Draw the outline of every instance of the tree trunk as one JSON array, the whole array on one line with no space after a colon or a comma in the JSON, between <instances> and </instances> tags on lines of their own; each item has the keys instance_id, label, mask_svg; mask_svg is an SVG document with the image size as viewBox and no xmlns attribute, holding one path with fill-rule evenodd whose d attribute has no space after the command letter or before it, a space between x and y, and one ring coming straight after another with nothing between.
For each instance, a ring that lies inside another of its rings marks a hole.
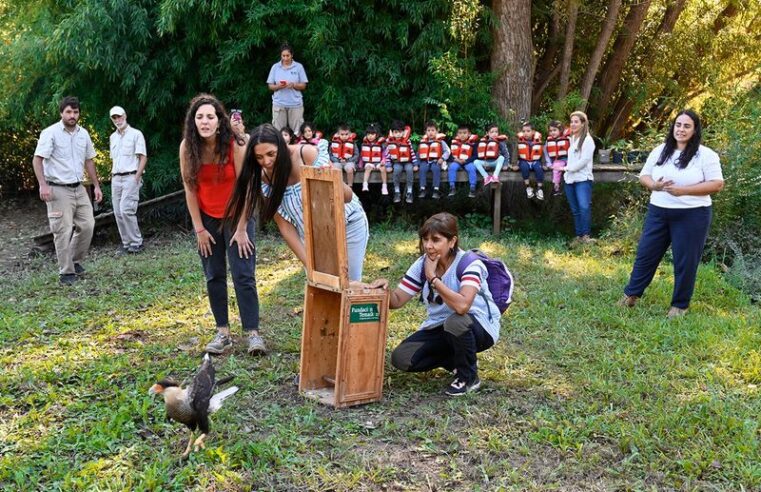
<instances>
[{"instance_id":1,"label":"tree trunk","mask_svg":"<svg viewBox=\"0 0 761 492\"><path fill-rule=\"evenodd\" d=\"M497 21L493 36L494 43L491 58L491 70L500 74L494 84L492 94L501 116L517 125L519 119L530 117L534 68L531 22L531 0L493 0L492 8Z\"/></svg>"},{"instance_id":2,"label":"tree trunk","mask_svg":"<svg viewBox=\"0 0 761 492\"><path fill-rule=\"evenodd\" d=\"M651 0L641 0L631 6L623 25L617 37L610 55L606 61L602 71L602 78L600 82L600 96L595 100L594 113L598 122L602 122L609 112L609 106L613 95L618 87L623 70L636 42L647 13Z\"/></svg>"},{"instance_id":3,"label":"tree trunk","mask_svg":"<svg viewBox=\"0 0 761 492\"><path fill-rule=\"evenodd\" d=\"M557 54L560 48L560 44L561 0L554 0L552 3L552 16L549 27L549 31L544 50L536 66L534 81L534 95L532 99L532 104L531 113L534 114L538 112L543 94L552 79L557 76L559 68L556 62Z\"/></svg>"},{"instance_id":4,"label":"tree trunk","mask_svg":"<svg viewBox=\"0 0 761 492\"><path fill-rule=\"evenodd\" d=\"M581 97L586 101L588 100L591 92L596 75L610 40L614 31L621 6L623 0L610 0L607 10L606 17L599 36L597 42L586 69L581 86Z\"/></svg>"},{"instance_id":5,"label":"tree trunk","mask_svg":"<svg viewBox=\"0 0 761 492\"><path fill-rule=\"evenodd\" d=\"M543 78L539 86L534 89L534 95L532 99L532 107L531 114L534 114L538 113L540 108L542 97L546 89L559 73L560 69L560 65L556 65L550 72L550 73Z\"/></svg>"},{"instance_id":6,"label":"tree trunk","mask_svg":"<svg viewBox=\"0 0 761 492\"><path fill-rule=\"evenodd\" d=\"M560 75L560 83L558 93L558 100L564 99L568 92L571 65L573 53L573 47L575 34L576 22L578 16L579 4L579 0L569 0L567 9L568 17L565 36L563 57L562 59Z\"/></svg>"}]
</instances>

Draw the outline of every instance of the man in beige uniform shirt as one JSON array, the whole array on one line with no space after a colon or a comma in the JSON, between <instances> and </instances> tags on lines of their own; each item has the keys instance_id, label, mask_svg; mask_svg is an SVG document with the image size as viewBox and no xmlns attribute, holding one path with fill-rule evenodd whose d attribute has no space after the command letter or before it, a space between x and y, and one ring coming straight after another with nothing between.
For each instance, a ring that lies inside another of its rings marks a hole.
<instances>
[{"instance_id":1,"label":"man in beige uniform shirt","mask_svg":"<svg viewBox=\"0 0 761 492\"><path fill-rule=\"evenodd\" d=\"M122 241L122 247L119 253L140 253L143 248L143 241L137 219L137 212L140 190L142 183L142 177L147 161L146 145L143 133L127 124L126 111L121 106L114 106L110 111L110 117L117 130L110 135L110 153L113 164L112 169L112 205L117 225Z\"/></svg>"},{"instance_id":2,"label":"man in beige uniform shirt","mask_svg":"<svg viewBox=\"0 0 761 492\"><path fill-rule=\"evenodd\" d=\"M87 131L77 124L80 116L79 100L75 97L67 96L61 102L59 106L61 121L43 130L40 135L33 160L34 171L40 187L40 198L46 202L50 228L53 233L61 283L72 286L77 280L77 276L85 273L81 263L89 247L93 235L94 223L93 209L88 195L82 183L85 167L94 187L94 198L97 203L103 199L93 160L96 155L92 141Z\"/></svg>"}]
</instances>

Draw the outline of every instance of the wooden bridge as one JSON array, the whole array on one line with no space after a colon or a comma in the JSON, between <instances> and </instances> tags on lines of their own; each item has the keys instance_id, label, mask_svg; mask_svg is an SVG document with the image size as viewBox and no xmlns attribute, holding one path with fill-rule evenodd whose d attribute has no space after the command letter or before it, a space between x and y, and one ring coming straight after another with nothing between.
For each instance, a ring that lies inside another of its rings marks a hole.
<instances>
[{"instance_id":1,"label":"wooden bridge","mask_svg":"<svg viewBox=\"0 0 761 492\"><path fill-rule=\"evenodd\" d=\"M641 165L599 164L593 166L595 182L612 182L637 181L637 175L641 169ZM522 178L520 172L504 169L500 174L500 184L495 183L490 185L492 197L493 213L492 232L496 235L500 233L502 213L501 209L503 184L510 182L521 182ZM165 195L141 202L138 209L138 213L143 213L157 207L184 200L184 190L180 190ZM48 232L34 237L34 249L39 251L53 249L53 235ZM116 222L113 212L108 212L95 215L95 229L107 226ZM468 183L466 171L458 171L456 182L461 183ZM363 172L357 172L354 179L355 189L363 183ZM371 183L381 183L380 173L373 172L369 181ZM545 182L551 182L552 172L548 170L545 174ZM442 171L442 182L446 182L446 173ZM417 171L414 179L417 184L418 180ZM402 181L406 180L404 172L401 177ZM392 180L389 175L389 185Z\"/></svg>"}]
</instances>

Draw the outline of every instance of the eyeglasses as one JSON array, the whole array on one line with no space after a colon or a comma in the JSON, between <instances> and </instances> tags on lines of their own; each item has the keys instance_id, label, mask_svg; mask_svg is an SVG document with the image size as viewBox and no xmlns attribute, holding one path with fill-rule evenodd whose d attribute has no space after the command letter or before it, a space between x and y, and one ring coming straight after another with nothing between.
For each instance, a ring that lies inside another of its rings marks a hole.
<instances>
[{"instance_id":1,"label":"eyeglasses","mask_svg":"<svg viewBox=\"0 0 761 492\"><path fill-rule=\"evenodd\" d=\"M441 296L439 295L434 295L434 290L430 283L429 284L429 290L427 298L427 300L429 304L434 304L441 305L443 304L443 300Z\"/></svg>"}]
</instances>

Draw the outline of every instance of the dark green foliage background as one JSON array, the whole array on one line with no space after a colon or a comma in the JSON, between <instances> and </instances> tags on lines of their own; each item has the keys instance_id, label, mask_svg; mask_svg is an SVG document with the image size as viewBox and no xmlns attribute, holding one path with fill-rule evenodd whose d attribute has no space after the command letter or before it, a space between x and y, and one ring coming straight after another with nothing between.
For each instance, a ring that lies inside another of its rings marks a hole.
<instances>
[{"instance_id":1,"label":"dark green foliage background","mask_svg":"<svg viewBox=\"0 0 761 492\"><path fill-rule=\"evenodd\" d=\"M10 135L24 134L27 128L41 129L58 119L57 102L68 93L81 97L83 123L94 135L101 154L98 165L105 174L109 168L106 144L112 129L106 113L114 103L126 107L130 122L145 132L151 156L146 182L149 196L179 188L176 155L187 103L197 92L213 92L229 107L242 108L249 128L271 119L271 95L265 83L271 65L279 59L279 45L286 40L293 46L295 59L303 64L311 81L305 95L306 116L328 135L339 122L347 122L360 133L372 120L387 126L393 118L404 119L420 132L425 118L436 118L450 132L454 122L466 121L479 127L498 118L490 100L491 75L475 69L488 63L488 28L477 39L478 46L466 57L449 34L450 1L383 1L341 0L328 2L277 0L258 2L238 0L192 1L83 0L79 1L23 1L8 5L2 29L9 33L9 41L0 48L0 57L7 61L0 70L0 123L3 193L29 185L34 138L14 143L15 153L5 152ZM21 173L9 171L21 165Z\"/></svg>"}]
</instances>

